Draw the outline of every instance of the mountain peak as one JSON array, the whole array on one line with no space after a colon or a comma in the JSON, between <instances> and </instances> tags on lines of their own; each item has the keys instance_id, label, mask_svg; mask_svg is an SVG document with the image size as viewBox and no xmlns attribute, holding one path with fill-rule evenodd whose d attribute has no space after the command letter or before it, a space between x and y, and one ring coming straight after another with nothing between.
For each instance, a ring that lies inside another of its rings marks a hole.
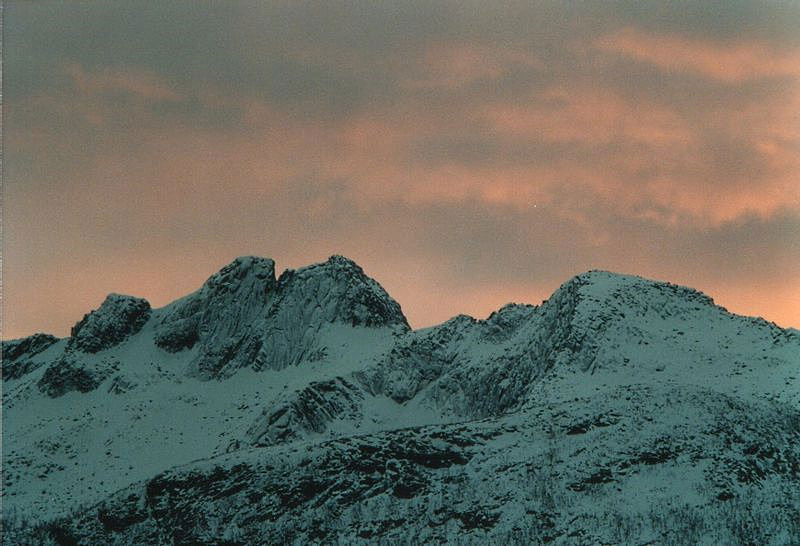
<instances>
[{"instance_id":1,"label":"mountain peak","mask_svg":"<svg viewBox=\"0 0 800 546\"><path fill-rule=\"evenodd\" d=\"M324 264L338 267L343 268L353 268L362 271L361 267L355 262L349 258L342 255L331 255L328 259Z\"/></svg>"},{"instance_id":2,"label":"mountain peak","mask_svg":"<svg viewBox=\"0 0 800 546\"><path fill-rule=\"evenodd\" d=\"M217 272L207 279L204 285L212 288L223 287L230 288L249 278L265 281L274 280L275 274L275 261L269 258L253 256L241 256L236 258Z\"/></svg>"},{"instance_id":3,"label":"mountain peak","mask_svg":"<svg viewBox=\"0 0 800 546\"><path fill-rule=\"evenodd\" d=\"M408 330L409 325L399 305L383 288L379 283L367 275L361 267L352 260L340 255L333 255L325 262L314 264L295 270L288 270L283 273L278 281L279 299L273 309L277 313L281 307L299 307L303 315L312 311L316 315L313 319L307 316L312 322L340 322L357 326L382 326L399 325Z\"/></svg>"},{"instance_id":4,"label":"mountain peak","mask_svg":"<svg viewBox=\"0 0 800 546\"><path fill-rule=\"evenodd\" d=\"M68 348L90 353L94 353L115 346L128 337L138 332L150 316L151 306L147 300L132 296L110 293L99 308L85 315L72 329Z\"/></svg>"},{"instance_id":5,"label":"mountain peak","mask_svg":"<svg viewBox=\"0 0 800 546\"><path fill-rule=\"evenodd\" d=\"M14 379L21 377L41 364L30 361L33 357L49 348L54 344L58 342L58 338L52 335L44 333L36 333L28 337L0 342L0 353L2 356L2 377L3 381Z\"/></svg>"},{"instance_id":6,"label":"mountain peak","mask_svg":"<svg viewBox=\"0 0 800 546\"><path fill-rule=\"evenodd\" d=\"M714 300L699 290L667 282L648 279L640 276L595 269L575 276L562 285L562 288L572 286L579 290L584 298L607 304L617 301L621 301L628 305L646 305L649 300L666 298L677 302L682 301L688 305L698 305L715 306Z\"/></svg>"},{"instance_id":7,"label":"mountain peak","mask_svg":"<svg viewBox=\"0 0 800 546\"><path fill-rule=\"evenodd\" d=\"M367 279L372 280L366 274L361 266L351 259L341 255L332 255L325 261L312 264L302 267L296 270L288 269L280 276L287 279L299 276L308 279L317 276L331 276L341 280L346 280L351 277L357 279Z\"/></svg>"},{"instance_id":8,"label":"mountain peak","mask_svg":"<svg viewBox=\"0 0 800 546\"><path fill-rule=\"evenodd\" d=\"M481 321L461 314L442 324L410 332L395 301L352 260L335 255L327 261L274 277L274 263L267 258L238 257L191 294L151 313L146 300L113 294L77 325L70 340L41 335L2 344L4 440L14 440L3 456L5 503L26 518L3 543L159 543L282 542L290 535L304 542L543 542L569 536L590 543L642 543L707 533L710 528L677 502L689 495L701 518L715 505L725 526L732 522L728 508L762 488L756 503L776 506L769 535L713 536L715 543L767 543L781 532L782 514L797 512L797 450L799 336L769 324L725 313L695 290L595 269L572 278L541 305L508 304ZM662 506L678 506L675 518L691 519L692 533L673 534L674 521L657 520L657 529L643 529L629 510L635 497L645 525ZM438 507L429 522L418 525L422 505ZM741 507L743 522L752 521L749 505ZM608 521L608 534L589 534ZM620 506L628 527L618 530ZM597 505L613 507L596 518ZM199 518L201 526L181 525Z\"/></svg>"},{"instance_id":9,"label":"mountain peak","mask_svg":"<svg viewBox=\"0 0 800 546\"><path fill-rule=\"evenodd\" d=\"M326 261L296 270L285 270L276 281L273 259L247 256L237 258L209 278L200 289L160 310L155 332L155 344L171 353L199 346L188 368L191 374L204 378L223 377L242 367L267 367L279 369L298 364L312 354L321 353L325 345L318 345L316 332L326 325L336 323L354 326L374 327L399 325L405 329L410 329L397 303L353 261L340 255L334 255Z\"/></svg>"},{"instance_id":10,"label":"mountain peak","mask_svg":"<svg viewBox=\"0 0 800 546\"><path fill-rule=\"evenodd\" d=\"M238 338L265 314L276 285L275 272L275 263L272 259L252 256L243 256L237 258L214 274L195 292L168 305L162 312L156 331L155 343L170 353L193 347L198 341L208 348Z\"/></svg>"}]
</instances>

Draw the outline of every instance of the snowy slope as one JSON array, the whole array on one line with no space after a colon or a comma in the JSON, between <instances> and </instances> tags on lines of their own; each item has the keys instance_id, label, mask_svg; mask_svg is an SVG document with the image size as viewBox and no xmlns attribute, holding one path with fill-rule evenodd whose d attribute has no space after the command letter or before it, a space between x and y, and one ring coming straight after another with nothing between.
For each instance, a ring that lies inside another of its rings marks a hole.
<instances>
[{"instance_id":1,"label":"snowy slope","mask_svg":"<svg viewBox=\"0 0 800 546\"><path fill-rule=\"evenodd\" d=\"M798 473L800 469L800 414L767 402L744 404L730 397L697 389L661 390L637 386L488 420L396 430L329 441L240 451L161 474L120 491L98 505L51 525L49 532L91 544L238 544L331 542L361 543L390 542L526 543L587 544L609 543L724 544L792 544L800 533Z\"/></svg>"},{"instance_id":2,"label":"snowy slope","mask_svg":"<svg viewBox=\"0 0 800 546\"><path fill-rule=\"evenodd\" d=\"M481 321L462 315L435 327L412 332L398 304L353 262L337 255L326 262L276 276L272 259L241 257L210 278L198 291L158 310L136 297L113 295L75 326L72 337L61 340L43 334L3 343L4 517L28 533L66 533L84 543L252 543L257 536L311 540L503 541L581 543L698 542L689 535L669 538L668 527L679 521L706 528L707 543L735 542L736 524L754 499L768 498L761 522L750 522L754 533L773 533L765 543L787 544L800 525L790 514L800 508L800 333L764 321L733 315L693 289L595 270L569 280L539 306L510 304ZM34 529L30 523L66 516L56 525Z\"/></svg>"}]
</instances>

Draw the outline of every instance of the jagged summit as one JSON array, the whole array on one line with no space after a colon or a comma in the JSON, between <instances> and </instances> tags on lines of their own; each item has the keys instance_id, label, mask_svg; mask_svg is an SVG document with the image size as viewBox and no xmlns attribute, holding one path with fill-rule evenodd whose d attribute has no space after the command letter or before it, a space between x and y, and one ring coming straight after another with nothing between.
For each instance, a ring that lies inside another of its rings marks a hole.
<instances>
[{"instance_id":1,"label":"jagged summit","mask_svg":"<svg viewBox=\"0 0 800 546\"><path fill-rule=\"evenodd\" d=\"M75 326L66 346L67 350L94 353L111 348L137 333L151 319L153 340L157 347L172 353L196 348L195 363L189 368L204 370L200 375L214 375L233 361L238 367L257 360L259 367L282 367L296 363L306 357L308 347L298 348L310 334L329 324L342 324L358 327L391 327L408 332L410 328L399 304L353 260L340 255L334 255L325 261L296 269L287 269L276 279L274 259L254 256L240 256L208 278L198 290L153 312L145 299L111 293L99 308L86 315ZM715 305L712 298L692 288L604 270L592 270L573 276L539 306L524 304L507 304L482 320L460 315L438 327L447 329L466 327L477 322L485 335L499 339L514 332L522 325L543 322L542 331L571 332L567 345L578 345L578 339L593 338L611 326L634 318L642 323L726 310ZM33 343L12 344L4 341L6 351L37 346ZM276 359L274 351L284 355Z\"/></svg>"},{"instance_id":2,"label":"jagged summit","mask_svg":"<svg viewBox=\"0 0 800 546\"><path fill-rule=\"evenodd\" d=\"M212 276L195 292L172 303L160 310L155 337L156 344L167 351L174 352L194 347L200 341L207 346L224 344L252 327L254 323L264 316L271 296L275 288L275 263L272 259L247 256L237 258Z\"/></svg>"},{"instance_id":3,"label":"jagged summit","mask_svg":"<svg viewBox=\"0 0 800 546\"><path fill-rule=\"evenodd\" d=\"M335 254L329 257L326 261L300 268L304 270L322 268L329 268L337 271L346 272L354 275L365 276L363 269L354 261L342 255Z\"/></svg>"},{"instance_id":4,"label":"jagged summit","mask_svg":"<svg viewBox=\"0 0 800 546\"><path fill-rule=\"evenodd\" d=\"M195 292L170 304L159 310L155 328L154 341L157 346L168 352L177 352L195 348L195 355L187 366L191 374L209 378L218 375L226 366L232 369L242 367L252 360L259 349L258 336L259 325L266 313L276 285L274 261L268 258L246 256L237 258L213 275Z\"/></svg>"},{"instance_id":5,"label":"jagged summit","mask_svg":"<svg viewBox=\"0 0 800 546\"><path fill-rule=\"evenodd\" d=\"M398 303L392 299L379 283L366 275L362 268L353 261L340 255L333 255L325 262L304 267L297 270L286 270L278 280L279 300L274 308L275 315L280 312L278 308L282 305L289 305L295 307L299 304L302 309L294 309L307 317L328 322L336 321L358 326L362 325L368 327L398 325L408 329L408 323Z\"/></svg>"},{"instance_id":6,"label":"jagged summit","mask_svg":"<svg viewBox=\"0 0 800 546\"><path fill-rule=\"evenodd\" d=\"M408 324L399 306L376 281L368 277L356 263L341 256L333 256L325 262L294 270L286 270L276 279L273 259L247 256L238 258L214 275L196 292L160 310L154 340L159 347L171 352L200 347L189 368L191 374L206 378L225 376L242 367L281 369L322 354L324 347L319 340L318 331L337 323L357 327L397 327L408 329Z\"/></svg>"},{"instance_id":7,"label":"jagged summit","mask_svg":"<svg viewBox=\"0 0 800 546\"><path fill-rule=\"evenodd\" d=\"M2 343L2 377L3 381L19 378L40 366L41 362L35 362L32 359L53 345L58 342L58 338L49 334L41 333L37 333L27 337L8 341Z\"/></svg>"},{"instance_id":8,"label":"jagged summit","mask_svg":"<svg viewBox=\"0 0 800 546\"><path fill-rule=\"evenodd\" d=\"M410 327L398 303L374 280L367 276L355 262L341 256L334 256L325 262L282 273L277 282L274 298L271 302L264 324L262 349L258 358L257 368L268 367L280 369L299 364L303 360L322 358L327 352L324 331L338 327L375 329L386 328L392 330L409 331Z\"/></svg>"},{"instance_id":9,"label":"jagged summit","mask_svg":"<svg viewBox=\"0 0 800 546\"><path fill-rule=\"evenodd\" d=\"M151 309L149 302L144 299L131 296L112 293L108 295L99 308L87 314L72 329L68 349L77 350L90 353L94 353L115 346L128 337L137 333L150 317Z\"/></svg>"},{"instance_id":10,"label":"jagged summit","mask_svg":"<svg viewBox=\"0 0 800 546\"><path fill-rule=\"evenodd\" d=\"M194 292L154 311L145 299L111 293L99 308L87 314L72 328L71 335L61 347L62 355L50 366L58 368L68 361L74 366L82 366L78 353L103 355L124 341L135 337L139 347L153 346L168 353L185 354L186 373L204 379L227 377L242 367L280 369L323 357L326 353L325 331L338 325L351 328L411 330L400 307L377 282L366 275L361 267L348 258L334 254L328 261L294 270L286 270L277 280L274 259L254 256L238 257L212 275ZM58 340L53 336L39 335L3 343L5 376L15 379L37 368L43 363L31 360L37 353Z\"/></svg>"},{"instance_id":11,"label":"jagged summit","mask_svg":"<svg viewBox=\"0 0 800 546\"><path fill-rule=\"evenodd\" d=\"M222 287L233 288L251 278L270 283L274 283L275 279L275 262L270 258L251 256L240 256L214 274L204 283L204 287L217 288Z\"/></svg>"}]
</instances>

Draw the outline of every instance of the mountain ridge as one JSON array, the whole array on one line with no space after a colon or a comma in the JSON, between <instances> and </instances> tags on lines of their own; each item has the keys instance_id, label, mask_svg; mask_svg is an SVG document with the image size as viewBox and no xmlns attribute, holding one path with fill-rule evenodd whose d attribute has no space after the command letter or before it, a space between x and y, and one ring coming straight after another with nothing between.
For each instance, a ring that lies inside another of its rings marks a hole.
<instances>
[{"instance_id":1,"label":"mountain ridge","mask_svg":"<svg viewBox=\"0 0 800 546\"><path fill-rule=\"evenodd\" d=\"M330 264L348 264L348 268L358 272L379 286L383 290L378 283L365 275L362 268L354 261L342 255L334 254L325 261L311 264L297 269L286 268L277 279L274 273L275 261L270 258L248 255L239 256L208 278L201 287L190 293L180 297L157 308L152 311L163 311L174 306L195 295L208 285L217 282L226 282L218 280L228 272L238 270L243 264L263 262L272 264L272 271L273 283L286 283L288 279L296 273L311 269L321 268ZM575 274L557 288L553 295L561 288L573 283L595 276L607 277L637 281L679 289L687 294L696 294L699 299L724 311L735 315L725 307L716 303L712 297L699 290L683 285L652 279L638 275L626 273L621 273L603 269L591 269L581 273ZM413 330L422 330L433 327L439 326L451 320L464 316L477 321L486 320L506 307L523 306L532 306L537 307L547 302L552 296L538 304L511 302L507 303L492 312L484 319L465 314L457 314L442 323L418 328ZM20 341L40 335L63 339L46 332L36 332L27 336L2 340L4 344ZM780 326L764 317L737 314L766 322L784 330L799 331L797 328ZM112 297L133 298L147 302L147 300L138 296L114 293L110 293L106 298ZM73 331L80 323L80 321L72 327ZM84 318L92 313L88 312Z\"/></svg>"},{"instance_id":2,"label":"mountain ridge","mask_svg":"<svg viewBox=\"0 0 800 546\"><path fill-rule=\"evenodd\" d=\"M44 334L3 342L4 511L43 518L43 527L26 523L13 528L32 543L63 533L81 543L251 543L261 532L277 541L291 535L310 541L428 540L465 542L506 541L521 527L535 540L568 544L618 540L613 510L591 509L592 494L625 511L629 537L666 536L652 516L624 500L626 495L642 496L650 506L681 501L683 514L724 525L724 503L771 494L791 508L800 504L791 487L800 480L800 333L762 320L733 315L697 289L594 269L571 278L539 305L507 304L481 320L461 314L433 327L411 330L399 304L353 261L334 255L328 261L275 275L274 260L242 256L210 277L198 290L156 310L139 297L114 295L80 321L73 337L60 339ZM775 521L790 530L794 524L776 507L758 529L775 534ZM514 486L499 479L505 471L527 486L525 510L513 499ZM666 475L691 475L685 486L665 485ZM236 507L250 497L255 508L241 513ZM678 400L686 407L673 415L665 411ZM430 523L428 531L412 528L416 520ZM307 464L300 454L315 454ZM551 471L533 471L546 463Z\"/></svg>"}]
</instances>

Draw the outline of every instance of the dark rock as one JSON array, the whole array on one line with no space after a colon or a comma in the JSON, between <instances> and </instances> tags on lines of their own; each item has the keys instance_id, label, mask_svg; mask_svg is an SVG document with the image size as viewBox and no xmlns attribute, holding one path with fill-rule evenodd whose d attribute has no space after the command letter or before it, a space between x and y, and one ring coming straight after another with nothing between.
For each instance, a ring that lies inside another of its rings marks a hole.
<instances>
[{"instance_id":1,"label":"dark rock","mask_svg":"<svg viewBox=\"0 0 800 546\"><path fill-rule=\"evenodd\" d=\"M2 379L5 380L17 379L36 369L42 365L42 362L37 362L30 359L45 350L58 341L56 337L48 334L38 333L31 336L24 338L2 342L0 345L0 352L2 352Z\"/></svg>"},{"instance_id":2,"label":"dark rock","mask_svg":"<svg viewBox=\"0 0 800 546\"><path fill-rule=\"evenodd\" d=\"M361 416L361 403L364 396L362 390L340 377L328 381L314 382L304 389L295 392L268 408L264 413L248 430L247 435L253 445L265 446L278 444L297 439L303 434L324 432L331 421L341 418L355 419Z\"/></svg>"},{"instance_id":3,"label":"dark rock","mask_svg":"<svg viewBox=\"0 0 800 546\"><path fill-rule=\"evenodd\" d=\"M149 319L151 312L150 304L145 299L115 294L110 294L99 308L88 314L72 328L71 337L67 347L67 351L81 351L89 353L96 353L119 344L130 336L136 334Z\"/></svg>"},{"instance_id":4,"label":"dark rock","mask_svg":"<svg viewBox=\"0 0 800 546\"><path fill-rule=\"evenodd\" d=\"M54 398L71 391L88 392L97 388L104 379L108 376L109 372L104 373L99 371L90 369L68 356L49 366L37 384L38 388L45 394Z\"/></svg>"},{"instance_id":5,"label":"dark rock","mask_svg":"<svg viewBox=\"0 0 800 546\"><path fill-rule=\"evenodd\" d=\"M479 529L490 529L494 527L500 519L500 515L496 513L489 513L478 510L456 513L455 516L461 523L464 529L468 530Z\"/></svg>"},{"instance_id":6,"label":"dark rock","mask_svg":"<svg viewBox=\"0 0 800 546\"><path fill-rule=\"evenodd\" d=\"M130 495L127 499L123 499L115 505L100 507L97 513L98 519L106 531L117 533L124 531L133 525L140 523L146 520L148 516L147 510L142 506L138 495Z\"/></svg>"}]
</instances>

